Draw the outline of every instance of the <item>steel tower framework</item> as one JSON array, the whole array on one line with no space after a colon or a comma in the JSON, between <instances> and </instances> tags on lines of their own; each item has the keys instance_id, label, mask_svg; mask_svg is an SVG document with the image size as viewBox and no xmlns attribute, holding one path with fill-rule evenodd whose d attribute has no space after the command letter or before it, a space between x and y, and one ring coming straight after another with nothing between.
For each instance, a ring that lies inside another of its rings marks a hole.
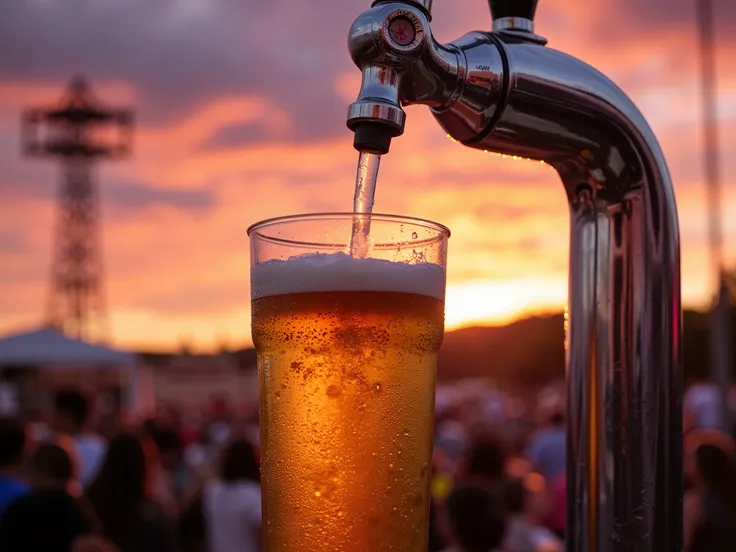
<instances>
[{"instance_id":1,"label":"steel tower framework","mask_svg":"<svg viewBox=\"0 0 736 552\"><path fill-rule=\"evenodd\" d=\"M100 211L97 185L93 178L93 170L96 163L102 160L122 157L130 153L134 112L128 109L109 108L98 102L84 77L75 77L70 84L60 104L50 108L35 108L26 110L23 115L23 139L24 153L31 157L60 159L63 169L63 178L59 193L59 206L52 265L51 282L45 316L47 324L72 337L93 341L106 341L110 333L105 301L100 233Z\"/></svg>"}]
</instances>

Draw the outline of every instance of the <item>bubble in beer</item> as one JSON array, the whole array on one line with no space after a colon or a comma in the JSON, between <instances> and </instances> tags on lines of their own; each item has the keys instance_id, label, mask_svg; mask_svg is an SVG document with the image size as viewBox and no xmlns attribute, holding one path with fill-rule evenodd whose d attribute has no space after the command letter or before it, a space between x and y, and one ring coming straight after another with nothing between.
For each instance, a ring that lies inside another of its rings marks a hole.
<instances>
[{"instance_id":1,"label":"bubble in beer","mask_svg":"<svg viewBox=\"0 0 736 552\"><path fill-rule=\"evenodd\" d=\"M372 388L375 394L376 393L377 394L381 392L382 388L382 386L380 382L377 382L373 384Z\"/></svg>"}]
</instances>

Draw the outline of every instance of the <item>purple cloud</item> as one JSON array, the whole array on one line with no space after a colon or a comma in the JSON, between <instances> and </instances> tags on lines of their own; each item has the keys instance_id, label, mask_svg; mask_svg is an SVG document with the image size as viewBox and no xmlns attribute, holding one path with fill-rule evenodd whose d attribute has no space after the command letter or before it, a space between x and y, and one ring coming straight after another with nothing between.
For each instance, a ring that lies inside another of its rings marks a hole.
<instances>
[{"instance_id":1,"label":"purple cloud","mask_svg":"<svg viewBox=\"0 0 736 552\"><path fill-rule=\"evenodd\" d=\"M124 80L133 84L139 92L139 121L149 124L190 114L198 105L224 95L265 94L294 118L293 139L313 139L346 131L344 125L346 102L334 93L335 77L354 69L344 44L351 20L371 3L367 0L213 0L197 2L132 0L124 2L99 2L92 0L67 0L63 2L4 2L0 14L0 79L64 82L73 74L84 73L93 81ZM621 41L630 38L632 25L639 31L695 20L691 0L627 0L618 5L613 23L600 30L602 36ZM439 36L447 28L490 28L490 14L479 24L477 16L488 9L467 1L436 3L435 27ZM553 25L541 30L552 38L563 22L564 4L549 0L540 4L540 17ZM736 23L736 2L721 0L716 5L720 27ZM233 143L233 134L218 139Z\"/></svg>"}]
</instances>

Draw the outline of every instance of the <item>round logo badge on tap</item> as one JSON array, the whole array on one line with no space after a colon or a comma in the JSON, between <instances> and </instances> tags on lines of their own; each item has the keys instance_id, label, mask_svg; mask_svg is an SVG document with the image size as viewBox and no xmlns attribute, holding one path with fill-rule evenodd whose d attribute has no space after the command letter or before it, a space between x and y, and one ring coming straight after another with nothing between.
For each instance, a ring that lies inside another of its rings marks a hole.
<instances>
[{"instance_id":1,"label":"round logo badge on tap","mask_svg":"<svg viewBox=\"0 0 736 552\"><path fill-rule=\"evenodd\" d=\"M424 29L421 21L414 11L407 9L397 9L390 13L384 22L383 30L386 41L392 47L397 50L406 52L411 51L418 47L421 43L424 37Z\"/></svg>"}]
</instances>

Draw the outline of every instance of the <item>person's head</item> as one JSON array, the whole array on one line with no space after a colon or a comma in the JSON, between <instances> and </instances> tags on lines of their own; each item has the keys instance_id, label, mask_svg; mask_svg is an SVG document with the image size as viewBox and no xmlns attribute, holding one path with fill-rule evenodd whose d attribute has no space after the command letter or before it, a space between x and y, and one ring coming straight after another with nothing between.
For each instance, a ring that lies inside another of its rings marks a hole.
<instances>
[{"instance_id":1,"label":"person's head","mask_svg":"<svg viewBox=\"0 0 736 552\"><path fill-rule=\"evenodd\" d=\"M104 461L96 478L91 485L88 492L89 498L96 510L102 524L108 535L119 535L124 533L139 519L141 503L152 494L158 460L155 445L148 437L141 437L132 433L121 433L110 441Z\"/></svg>"},{"instance_id":2,"label":"person's head","mask_svg":"<svg viewBox=\"0 0 736 552\"><path fill-rule=\"evenodd\" d=\"M157 447L162 467L167 470L172 470L177 468L181 462L182 458L183 448L182 440L179 432L174 429L166 427L159 427L154 430L151 435Z\"/></svg>"},{"instance_id":3,"label":"person's head","mask_svg":"<svg viewBox=\"0 0 736 552\"><path fill-rule=\"evenodd\" d=\"M226 483L233 483L241 481L260 481L260 471L253 446L246 440L239 439L232 442L228 445L224 452L220 470L220 479Z\"/></svg>"},{"instance_id":4,"label":"person's head","mask_svg":"<svg viewBox=\"0 0 736 552\"><path fill-rule=\"evenodd\" d=\"M54 401L54 426L57 431L73 435L82 431L87 421L89 414L89 404L85 396L77 390L73 389L65 389L57 392Z\"/></svg>"},{"instance_id":5,"label":"person's head","mask_svg":"<svg viewBox=\"0 0 736 552\"><path fill-rule=\"evenodd\" d=\"M698 447L695 452L695 459L696 475L697 479L710 489L717 491L724 491L728 488L733 486L736 481L736 476L734 463L732 458L721 448L712 444L703 444Z\"/></svg>"},{"instance_id":6,"label":"person's head","mask_svg":"<svg viewBox=\"0 0 736 552\"><path fill-rule=\"evenodd\" d=\"M29 465L30 478L32 486L37 490L50 489L65 489L76 480L76 469L73 456L67 448L62 440L55 442L40 443L30 458Z\"/></svg>"},{"instance_id":7,"label":"person's head","mask_svg":"<svg viewBox=\"0 0 736 552\"><path fill-rule=\"evenodd\" d=\"M523 516L533 522L539 522L543 520L549 512L549 499L544 479L541 475L533 472L528 474L524 477L509 481L504 487L503 496L504 506L509 514L514 515Z\"/></svg>"},{"instance_id":8,"label":"person's head","mask_svg":"<svg viewBox=\"0 0 736 552\"><path fill-rule=\"evenodd\" d=\"M498 441L488 438L484 438L475 443L470 450L465 465L465 475L468 477L481 477L493 481L500 481L504 479L506 468L506 455L504 450Z\"/></svg>"},{"instance_id":9,"label":"person's head","mask_svg":"<svg viewBox=\"0 0 736 552\"><path fill-rule=\"evenodd\" d=\"M452 539L462 548L463 552L489 552L500 546L504 538L505 528L504 518L499 504L488 491L479 487L470 486L457 488L450 495L446 504L448 518Z\"/></svg>"},{"instance_id":10,"label":"person's head","mask_svg":"<svg viewBox=\"0 0 736 552\"><path fill-rule=\"evenodd\" d=\"M144 434L148 435L149 437L154 438L156 433L159 428L157 423L155 419L149 417L144 420L141 425L141 428Z\"/></svg>"},{"instance_id":11,"label":"person's head","mask_svg":"<svg viewBox=\"0 0 736 552\"><path fill-rule=\"evenodd\" d=\"M521 479L513 479L505 486L503 494L506 511L512 515L520 515L525 512L527 504L527 492Z\"/></svg>"},{"instance_id":12,"label":"person's head","mask_svg":"<svg viewBox=\"0 0 736 552\"><path fill-rule=\"evenodd\" d=\"M705 484L700 474L700 469L698 459L698 451L702 446L707 446L720 449L726 457L736 454L736 447L733 438L729 435L719 430L705 429L695 429L687 432L684 436L684 445L683 449L684 463L684 471L686 482L689 486L699 484Z\"/></svg>"},{"instance_id":13,"label":"person's head","mask_svg":"<svg viewBox=\"0 0 736 552\"><path fill-rule=\"evenodd\" d=\"M21 466L23 462L27 439L25 428L21 422L12 418L0 418L0 471L15 470Z\"/></svg>"}]
</instances>

